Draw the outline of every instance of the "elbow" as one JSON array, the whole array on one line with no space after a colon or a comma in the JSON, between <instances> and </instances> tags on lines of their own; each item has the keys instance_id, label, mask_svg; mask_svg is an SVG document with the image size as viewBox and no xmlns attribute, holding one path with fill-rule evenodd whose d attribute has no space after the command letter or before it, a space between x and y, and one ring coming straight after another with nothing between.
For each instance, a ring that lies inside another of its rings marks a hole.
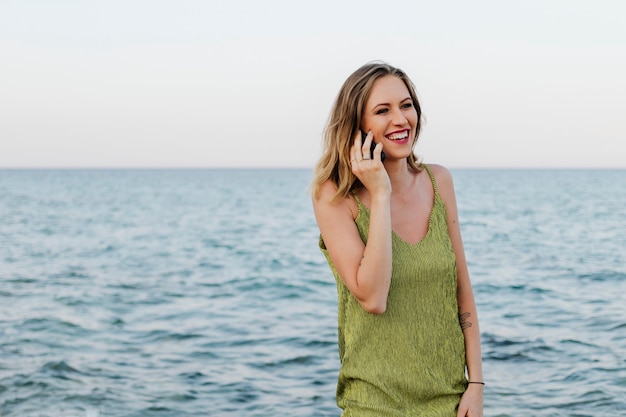
<instances>
[{"instance_id":1,"label":"elbow","mask_svg":"<svg viewBox=\"0 0 626 417\"><path fill-rule=\"evenodd\" d=\"M360 303L363 309L367 312L371 314L381 315L385 313L387 306L386 300L372 300L368 301L363 301Z\"/></svg>"}]
</instances>

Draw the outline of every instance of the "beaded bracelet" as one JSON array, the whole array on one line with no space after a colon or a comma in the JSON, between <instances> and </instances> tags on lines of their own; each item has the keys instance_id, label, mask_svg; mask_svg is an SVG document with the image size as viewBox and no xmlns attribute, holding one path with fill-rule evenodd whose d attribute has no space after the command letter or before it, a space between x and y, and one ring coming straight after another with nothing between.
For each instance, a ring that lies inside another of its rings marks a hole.
<instances>
[{"instance_id":1,"label":"beaded bracelet","mask_svg":"<svg viewBox=\"0 0 626 417\"><path fill-rule=\"evenodd\" d=\"M485 384L484 382L470 381L467 382L470 384L479 384L484 386Z\"/></svg>"}]
</instances>

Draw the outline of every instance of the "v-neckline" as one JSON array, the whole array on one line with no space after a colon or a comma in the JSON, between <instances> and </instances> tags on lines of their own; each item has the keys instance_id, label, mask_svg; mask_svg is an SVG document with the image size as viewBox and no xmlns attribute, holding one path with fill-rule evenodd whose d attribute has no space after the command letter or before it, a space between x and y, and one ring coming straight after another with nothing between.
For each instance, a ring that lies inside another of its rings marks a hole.
<instances>
[{"instance_id":1,"label":"v-neckline","mask_svg":"<svg viewBox=\"0 0 626 417\"><path fill-rule=\"evenodd\" d=\"M428 218L428 225L426 233L416 243L412 243L404 239L392 228L392 237L398 241L413 247L418 246L425 241L427 237L431 234L433 218L436 205L440 202L440 197L436 190L434 190L433 202ZM367 214L369 222L370 212L369 208L364 205L361 200L357 196L357 204L359 209L359 213L357 215L356 221L361 214L361 207L366 214Z\"/></svg>"}]
</instances>

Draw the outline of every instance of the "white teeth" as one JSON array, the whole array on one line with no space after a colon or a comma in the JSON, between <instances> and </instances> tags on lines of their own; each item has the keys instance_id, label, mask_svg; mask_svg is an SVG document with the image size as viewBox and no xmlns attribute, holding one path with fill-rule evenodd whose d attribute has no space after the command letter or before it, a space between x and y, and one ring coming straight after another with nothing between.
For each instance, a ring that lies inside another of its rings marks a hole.
<instances>
[{"instance_id":1,"label":"white teeth","mask_svg":"<svg viewBox=\"0 0 626 417\"><path fill-rule=\"evenodd\" d=\"M408 132L406 131L405 131L401 133L398 133L387 136L388 139L393 140L398 140L406 138L408 136Z\"/></svg>"}]
</instances>

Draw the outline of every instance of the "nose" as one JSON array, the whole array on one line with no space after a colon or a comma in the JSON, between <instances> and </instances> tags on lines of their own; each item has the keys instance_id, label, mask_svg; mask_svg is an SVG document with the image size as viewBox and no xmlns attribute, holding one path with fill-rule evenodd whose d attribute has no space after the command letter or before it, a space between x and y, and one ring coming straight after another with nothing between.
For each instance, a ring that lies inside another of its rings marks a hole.
<instances>
[{"instance_id":1,"label":"nose","mask_svg":"<svg viewBox=\"0 0 626 417\"><path fill-rule=\"evenodd\" d=\"M403 112L401 108L397 108L393 110L392 117L392 122L394 125L403 126L407 123L407 119Z\"/></svg>"}]
</instances>

